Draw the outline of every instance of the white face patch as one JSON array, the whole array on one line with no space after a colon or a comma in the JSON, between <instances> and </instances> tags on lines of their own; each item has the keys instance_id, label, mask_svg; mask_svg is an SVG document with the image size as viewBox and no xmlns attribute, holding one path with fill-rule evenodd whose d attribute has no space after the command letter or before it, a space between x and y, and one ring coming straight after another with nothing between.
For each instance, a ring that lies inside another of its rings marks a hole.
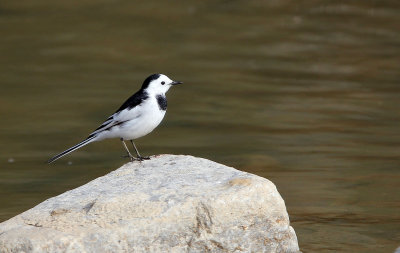
<instances>
[{"instance_id":1,"label":"white face patch","mask_svg":"<svg viewBox=\"0 0 400 253\"><path fill-rule=\"evenodd\" d=\"M155 95L160 94L165 94L171 86L171 84L173 81L165 75L161 74L160 75L158 79L152 80L146 90L149 94Z\"/></svg>"}]
</instances>

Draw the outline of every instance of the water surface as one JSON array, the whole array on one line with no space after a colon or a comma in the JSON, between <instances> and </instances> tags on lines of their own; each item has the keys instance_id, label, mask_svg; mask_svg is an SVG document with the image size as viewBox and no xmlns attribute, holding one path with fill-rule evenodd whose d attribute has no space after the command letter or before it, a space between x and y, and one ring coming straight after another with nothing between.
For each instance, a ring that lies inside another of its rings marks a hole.
<instances>
[{"instance_id":1,"label":"water surface","mask_svg":"<svg viewBox=\"0 0 400 253\"><path fill-rule=\"evenodd\" d=\"M3 1L0 5L0 111L1 115L0 152L0 221L5 220L53 196L74 188L117 168L124 163L122 146L118 140L109 140L89 145L50 165L43 163L50 157L82 140L137 90L145 77L153 72L161 72L186 83L168 91L169 108L163 123L151 134L136 141L140 151L145 155L162 153L187 154L208 158L268 178L274 182L285 200L292 224L296 231L303 252L392 252L400 243L400 168L400 102L400 5L398 1L180 1L158 2L87 0L78 3L41 1Z\"/></svg>"}]
</instances>

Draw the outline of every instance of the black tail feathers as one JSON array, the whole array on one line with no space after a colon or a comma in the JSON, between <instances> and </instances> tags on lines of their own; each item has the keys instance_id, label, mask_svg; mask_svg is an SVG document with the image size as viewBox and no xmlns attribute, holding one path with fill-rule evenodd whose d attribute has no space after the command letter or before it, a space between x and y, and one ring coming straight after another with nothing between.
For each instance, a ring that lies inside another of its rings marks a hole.
<instances>
[{"instance_id":1,"label":"black tail feathers","mask_svg":"<svg viewBox=\"0 0 400 253\"><path fill-rule=\"evenodd\" d=\"M47 161L47 163L51 163L60 158L82 147L94 141L95 137L96 136L91 136L89 137L78 144L66 150L61 153L58 154Z\"/></svg>"}]
</instances>

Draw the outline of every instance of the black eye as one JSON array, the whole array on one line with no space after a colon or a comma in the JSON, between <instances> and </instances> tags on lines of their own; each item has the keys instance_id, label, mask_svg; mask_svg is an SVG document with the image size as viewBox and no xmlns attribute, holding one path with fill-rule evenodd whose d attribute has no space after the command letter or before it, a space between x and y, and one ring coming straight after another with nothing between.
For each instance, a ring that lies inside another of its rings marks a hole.
<instances>
[{"instance_id":1,"label":"black eye","mask_svg":"<svg viewBox=\"0 0 400 253\"><path fill-rule=\"evenodd\" d=\"M163 81L160 83L163 85L166 83Z\"/></svg>"}]
</instances>

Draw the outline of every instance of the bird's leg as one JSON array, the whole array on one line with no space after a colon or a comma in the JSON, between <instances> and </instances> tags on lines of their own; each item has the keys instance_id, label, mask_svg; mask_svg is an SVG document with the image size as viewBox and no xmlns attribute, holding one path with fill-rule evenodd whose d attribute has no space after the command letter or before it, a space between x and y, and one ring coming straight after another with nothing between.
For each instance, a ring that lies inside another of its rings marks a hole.
<instances>
[{"instance_id":1,"label":"bird's leg","mask_svg":"<svg viewBox=\"0 0 400 253\"><path fill-rule=\"evenodd\" d=\"M141 161L144 160L148 160L151 158L149 157L142 157L139 152L137 148L136 147L136 146L133 141L134 140L130 140L137 154L137 158Z\"/></svg>"},{"instance_id":2,"label":"bird's leg","mask_svg":"<svg viewBox=\"0 0 400 253\"><path fill-rule=\"evenodd\" d=\"M129 157L130 161L132 162L136 160L136 159L137 158L133 157L125 143L123 139L121 138L122 143L124 147L127 152L127 156L123 156L125 157Z\"/></svg>"}]
</instances>

